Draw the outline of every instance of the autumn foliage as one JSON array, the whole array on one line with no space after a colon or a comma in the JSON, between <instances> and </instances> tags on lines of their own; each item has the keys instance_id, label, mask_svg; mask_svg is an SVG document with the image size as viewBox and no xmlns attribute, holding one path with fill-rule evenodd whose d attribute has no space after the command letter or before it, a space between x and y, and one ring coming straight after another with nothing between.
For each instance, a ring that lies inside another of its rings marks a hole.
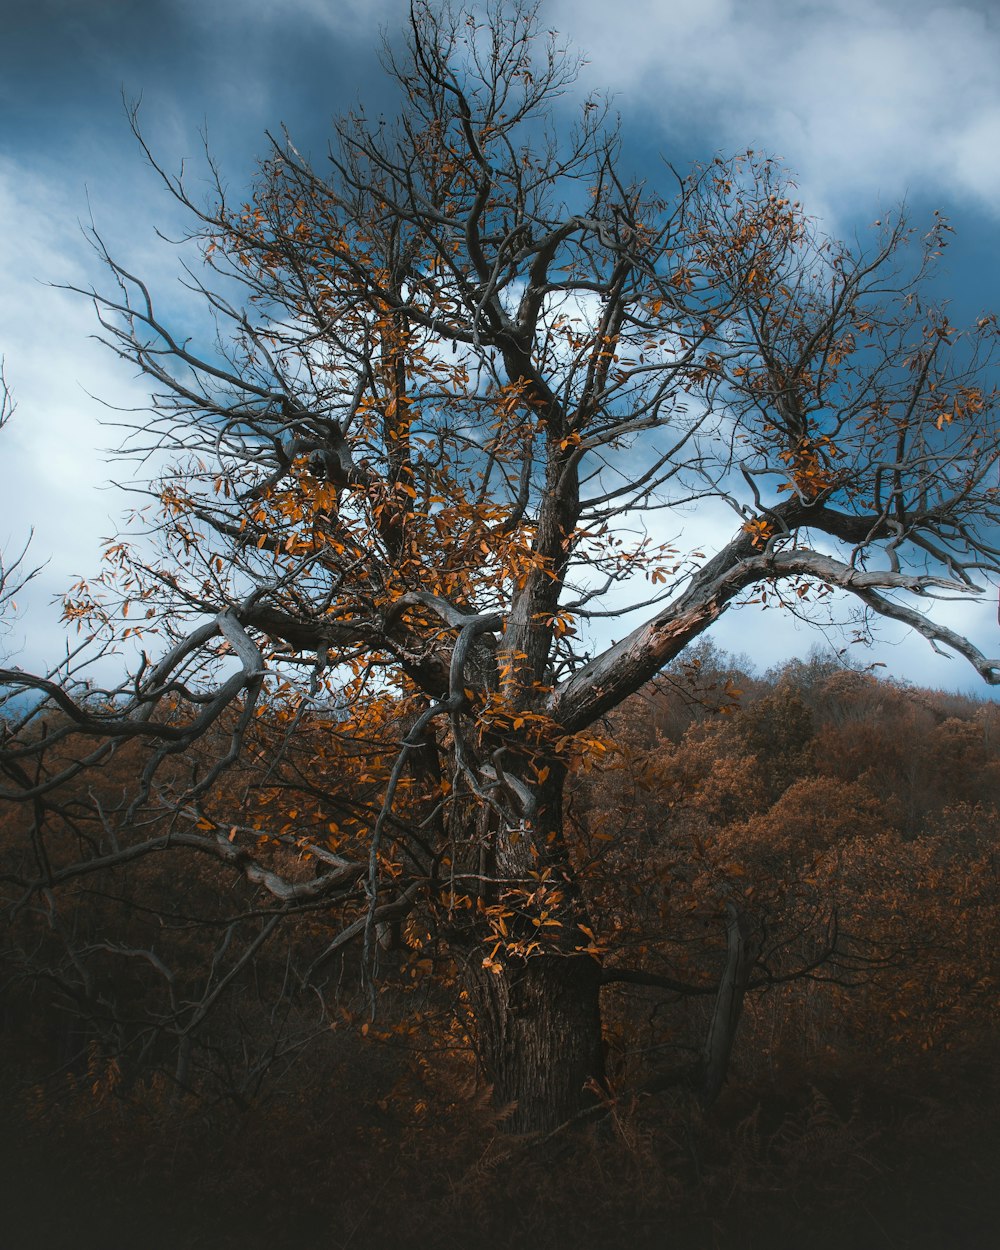
<instances>
[{"instance_id":1,"label":"autumn foliage","mask_svg":"<svg viewBox=\"0 0 1000 1250\"><path fill-rule=\"evenodd\" d=\"M609 976L603 994L608 1078L602 1097L614 1131L569 1138L593 1196L593 1170L643 1168L646 1215L680 1200L695 1230L699 1201L708 1203L718 1228L745 1210L783 1227L761 1196L773 1185L790 1186L807 1213L864 1192L873 1203L893 1151L920 1153L925 1132L956 1134L970 1098L994 1096L981 1076L992 1052L1000 978L994 939L1000 894L994 834L1000 797L1000 741L994 705L908 687L816 658L761 677L705 646L695 657L634 697L592 750L574 759L566 826L592 929L586 936ZM111 870L66 893L56 918L26 910L9 931L4 956L12 1114L49 1134L55 1125L71 1151L86 1133L104 1151L130 1151L154 1126L180 1115L191 1147L193 1106L227 1153L238 1149L224 1127L235 1115L276 1154L287 1132L309 1159L312 1195L305 1204L287 1175L275 1200L299 1209L300 1220L349 1174L366 1188L384 1150L399 1151L399 1195L380 1213L349 1203L350 1219L390 1237L431 1150L460 1203L449 1210L458 1227L478 1208L488 1222L500 1219L504 1146L494 1142L495 1114L476 1092L475 1042L453 958L435 935L461 897L449 892L404 919L395 949L382 949L377 1018L372 1022L356 955L346 946L325 969L326 1014L300 980L336 926L320 911L300 914L275 945L242 967L207 1026L194 1036L186 1082L196 1101L186 1112L176 1101L176 1039L156 1024L171 1019L170 1000L196 1002L217 952L211 925L229 926L234 950L260 933L251 890L239 896L212 860L178 878L165 855ZM703 1121L689 1093L723 957L723 903L736 895L765 934L760 964L752 979L727 1086L714 1117ZM332 725L302 717L294 738L259 724L261 750L276 731L287 749L251 806L272 830L271 811L279 803L290 826L268 845L272 865L310 878L323 866L300 858L287 837L333 810L297 766ZM184 1155L173 1167L190 1200L230 1222L226 1185L212 1196L188 1169ZM511 915L537 901L519 896L501 899L481 949L487 960L511 934ZM358 808L338 812L346 847L378 759L358 748L352 764ZM573 1184L551 1175L528 1186L526 1220L537 1204L572 1202ZM4 823L2 871L9 874L25 851L15 808ZM89 951L91 999L76 990L67 951ZM614 980L615 969L638 964L665 979L662 987ZM100 781L108 805L128 774L111 767ZM434 1244L418 1203L413 1244ZM616 1219L610 1190L597 1200L595 1220ZM155 949L172 981L129 950ZM339 1129L316 1135L336 1105ZM359 1155L349 1166L341 1151L348 1138ZM239 1167L255 1177L260 1164L243 1155ZM694 1189L689 1150L702 1160ZM472 1166L484 1149L498 1164ZM726 1203L714 1208L725 1176ZM679 1153L672 1141L695 1134Z\"/></svg>"}]
</instances>

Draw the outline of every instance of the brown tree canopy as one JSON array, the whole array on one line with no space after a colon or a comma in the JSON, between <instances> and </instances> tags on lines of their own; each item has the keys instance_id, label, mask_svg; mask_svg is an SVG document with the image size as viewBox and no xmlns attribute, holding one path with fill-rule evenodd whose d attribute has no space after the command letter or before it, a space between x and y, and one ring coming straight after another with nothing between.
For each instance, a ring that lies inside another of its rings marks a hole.
<instances>
[{"instance_id":1,"label":"brown tree canopy","mask_svg":"<svg viewBox=\"0 0 1000 1250\"><path fill-rule=\"evenodd\" d=\"M312 167L287 139L273 141L246 202L232 203L219 175L207 205L166 171L163 182L188 211L203 263L189 279L218 326L214 344L161 320L152 292L95 238L111 280L94 298L105 342L151 381L151 403L128 442L137 461L169 465L145 487L134 530L109 546L101 579L75 589L66 611L107 642L133 635L152 653L118 690L84 692L69 678L0 671L7 693L43 696L4 742L5 797L24 803L36 853L18 883L25 896L50 898L62 883L157 852L206 855L259 891L257 948L294 909L320 909L344 922L314 953L311 977L354 935L374 964L378 927L418 914L445 939L459 964L483 1062L502 1103L516 1103L515 1128L547 1127L568 1117L601 1074L600 963L563 821L564 785L578 763L605 749L599 722L746 596L807 610L811 600L838 593L966 658L987 683L1000 683L1000 664L934 614L939 600L982 596L999 571L994 318L961 333L922 293L949 227L938 217L923 235L893 217L870 249L826 239L796 201L780 168L753 153L639 183L624 172L618 136L601 101L586 99L572 128L552 111L574 80L575 64L527 7L503 7L487 23L415 0L402 44L385 62L406 96L396 122L343 118L325 164ZM137 779L116 811L87 803L80 776L128 749ZM699 508L729 508L733 536L714 551L700 545ZM641 622L593 654L603 621L631 613ZM293 766L296 806L275 783Z\"/></svg>"}]
</instances>

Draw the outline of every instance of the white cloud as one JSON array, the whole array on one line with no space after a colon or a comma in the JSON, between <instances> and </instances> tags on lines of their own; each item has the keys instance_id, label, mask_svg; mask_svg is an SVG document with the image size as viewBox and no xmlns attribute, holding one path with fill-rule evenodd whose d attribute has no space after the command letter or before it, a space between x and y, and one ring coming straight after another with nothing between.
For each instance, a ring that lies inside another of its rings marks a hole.
<instances>
[{"instance_id":1,"label":"white cloud","mask_svg":"<svg viewBox=\"0 0 1000 1250\"><path fill-rule=\"evenodd\" d=\"M879 671L924 687L958 690L983 698L989 689L964 657L949 652L937 653L925 639L904 626L881 617L872 621L872 636L869 644L854 639L854 628L840 624L826 625L818 618L812 625L779 607L763 609L756 605L728 611L710 635L719 647L734 654L745 653L761 671L781 665L794 656L805 656L814 646L842 653L847 662L882 666ZM936 606L929 616L968 638L989 658L1000 657L995 598ZM846 622L855 603L847 594L838 594L831 607L835 622Z\"/></svg>"},{"instance_id":2,"label":"white cloud","mask_svg":"<svg viewBox=\"0 0 1000 1250\"><path fill-rule=\"evenodd\" d=\"M915 190L966 197L992 212L1000 211L1000 13L994 6L933 4L927 0L827 0L633 0L613 6L553 0L544 17L572 35L589 60L585 83L612 88L624 113L640 108L660 123L666 139L706 133L723 149L757 148L783 157L799 175L808 209L836 213L863 197L892 203Z\"/></svg>"},{"instance_id":3,"label":"white cloud","mask_svg":"<svg viewBox=\"0 0 1000 1250\"><path fill-rule=\"evenodd\" d=\"M25 668L42 669L63 651L66 634L56 603L78 576L97 572L102 538L116 532L125 502L120 492L104 489L115 469L102 449L116 444L118 434L101 423L117 418L94 395L113 405L142 408L147 389L116 364L109 352L91 337L98 328L92 307L85 298L47 284L90 285L92 259L77 222L87 208L82 186L67 188L64 179L4 157L0 167L0 346L17 409L3 433L0 448L0 544L9 552L18 551L32 528L31 564L48 561L41 575L21 598L25 614L2 639L3 649ZM141 198L137 189L132 203L111 214L118 228Z\"/></svg>"}]
</instances>

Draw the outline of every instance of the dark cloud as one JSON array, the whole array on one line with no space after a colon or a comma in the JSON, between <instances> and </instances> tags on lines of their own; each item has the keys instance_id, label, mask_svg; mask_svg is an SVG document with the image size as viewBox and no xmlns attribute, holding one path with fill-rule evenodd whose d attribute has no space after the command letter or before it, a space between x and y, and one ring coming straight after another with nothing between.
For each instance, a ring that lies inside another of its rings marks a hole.
<instances>
[{"instance_id":1,"label":"dark cloud","mask_svg":"<svg viewBox=\"0 0 1000 1250\"><path fill-rule=\"evenodd\" d=\"M29 160L63 161L70 178L79 162L92 160L96 148L108 154L130 147L123 100L142 97L144 123L169 136L172 148L195 150L203 126L222 152L244 162L265 146L264 130L286 123L300 147L323 153L334 115L353 106L362 95L373 109L392 101L378 62L379 39L376 24L347 23L339 31L308 6L198 5L178 0L36 0L16 0L3 20L0 84L0 151Z\"/></svg>"}]
</instances>

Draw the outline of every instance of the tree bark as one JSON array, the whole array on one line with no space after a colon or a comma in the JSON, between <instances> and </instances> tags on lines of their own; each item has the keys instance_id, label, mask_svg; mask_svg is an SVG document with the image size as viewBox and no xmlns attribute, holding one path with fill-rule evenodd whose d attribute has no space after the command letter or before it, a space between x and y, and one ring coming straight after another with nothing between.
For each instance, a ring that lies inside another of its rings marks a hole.
<instances>
[{"instance_id":1,"label":"tree bark","mask_svg":"<svg viewBox=\"0 0 1000 1250\"><path fill-rule=\"evenodd\" d=\"M749 978L759 950L759 941L747 917L733 903L728 903L726 924L727 942L727 958L702 1054L700 1092L701 1103L706 1109L715 1103L725 1080Z\"/></svg>"},{"instance_id":2,"label":"tree bark","mask_svg":"<svg viewBox=\"0 0 1000 1250\"><path fill-rule=\"evenodd\" d=\"M508 1132L521 1133L552 1130L571 1118L593 1098L593 1084L603 1079L603 1046L599 1004L600 966L591 956L544 954L505 962L496 971L471 962L466 980L481 1066L493 1086L493 1098L496 1108L510 1111L504 1122Z\"/></svg>"},{"instance_id":3,"label":"tree bark","mask_svg":"<svg viewBox=\"0 0 1000 1250\"><path fill-rule=\"evenodd\" d=\"M493 1088L494 1106L507 1112L502 1121L505 1132L548 1132L575 1116L594 1097L593 1084L603 1080L603 1039L600 1010L601 967L597 960L577 949L583 942L579 925L587 922L563 835L564 761L534 745L530 750L494 750L482 777L493 782L494 803L467 814L456 807L453 844L483 857L476 865L495 881L483 884L478 907L456 923L450 938L464 968L463 980L480 1067ZM473 837L461 832L471 815Z\"/></svg>"}]
</instances>

